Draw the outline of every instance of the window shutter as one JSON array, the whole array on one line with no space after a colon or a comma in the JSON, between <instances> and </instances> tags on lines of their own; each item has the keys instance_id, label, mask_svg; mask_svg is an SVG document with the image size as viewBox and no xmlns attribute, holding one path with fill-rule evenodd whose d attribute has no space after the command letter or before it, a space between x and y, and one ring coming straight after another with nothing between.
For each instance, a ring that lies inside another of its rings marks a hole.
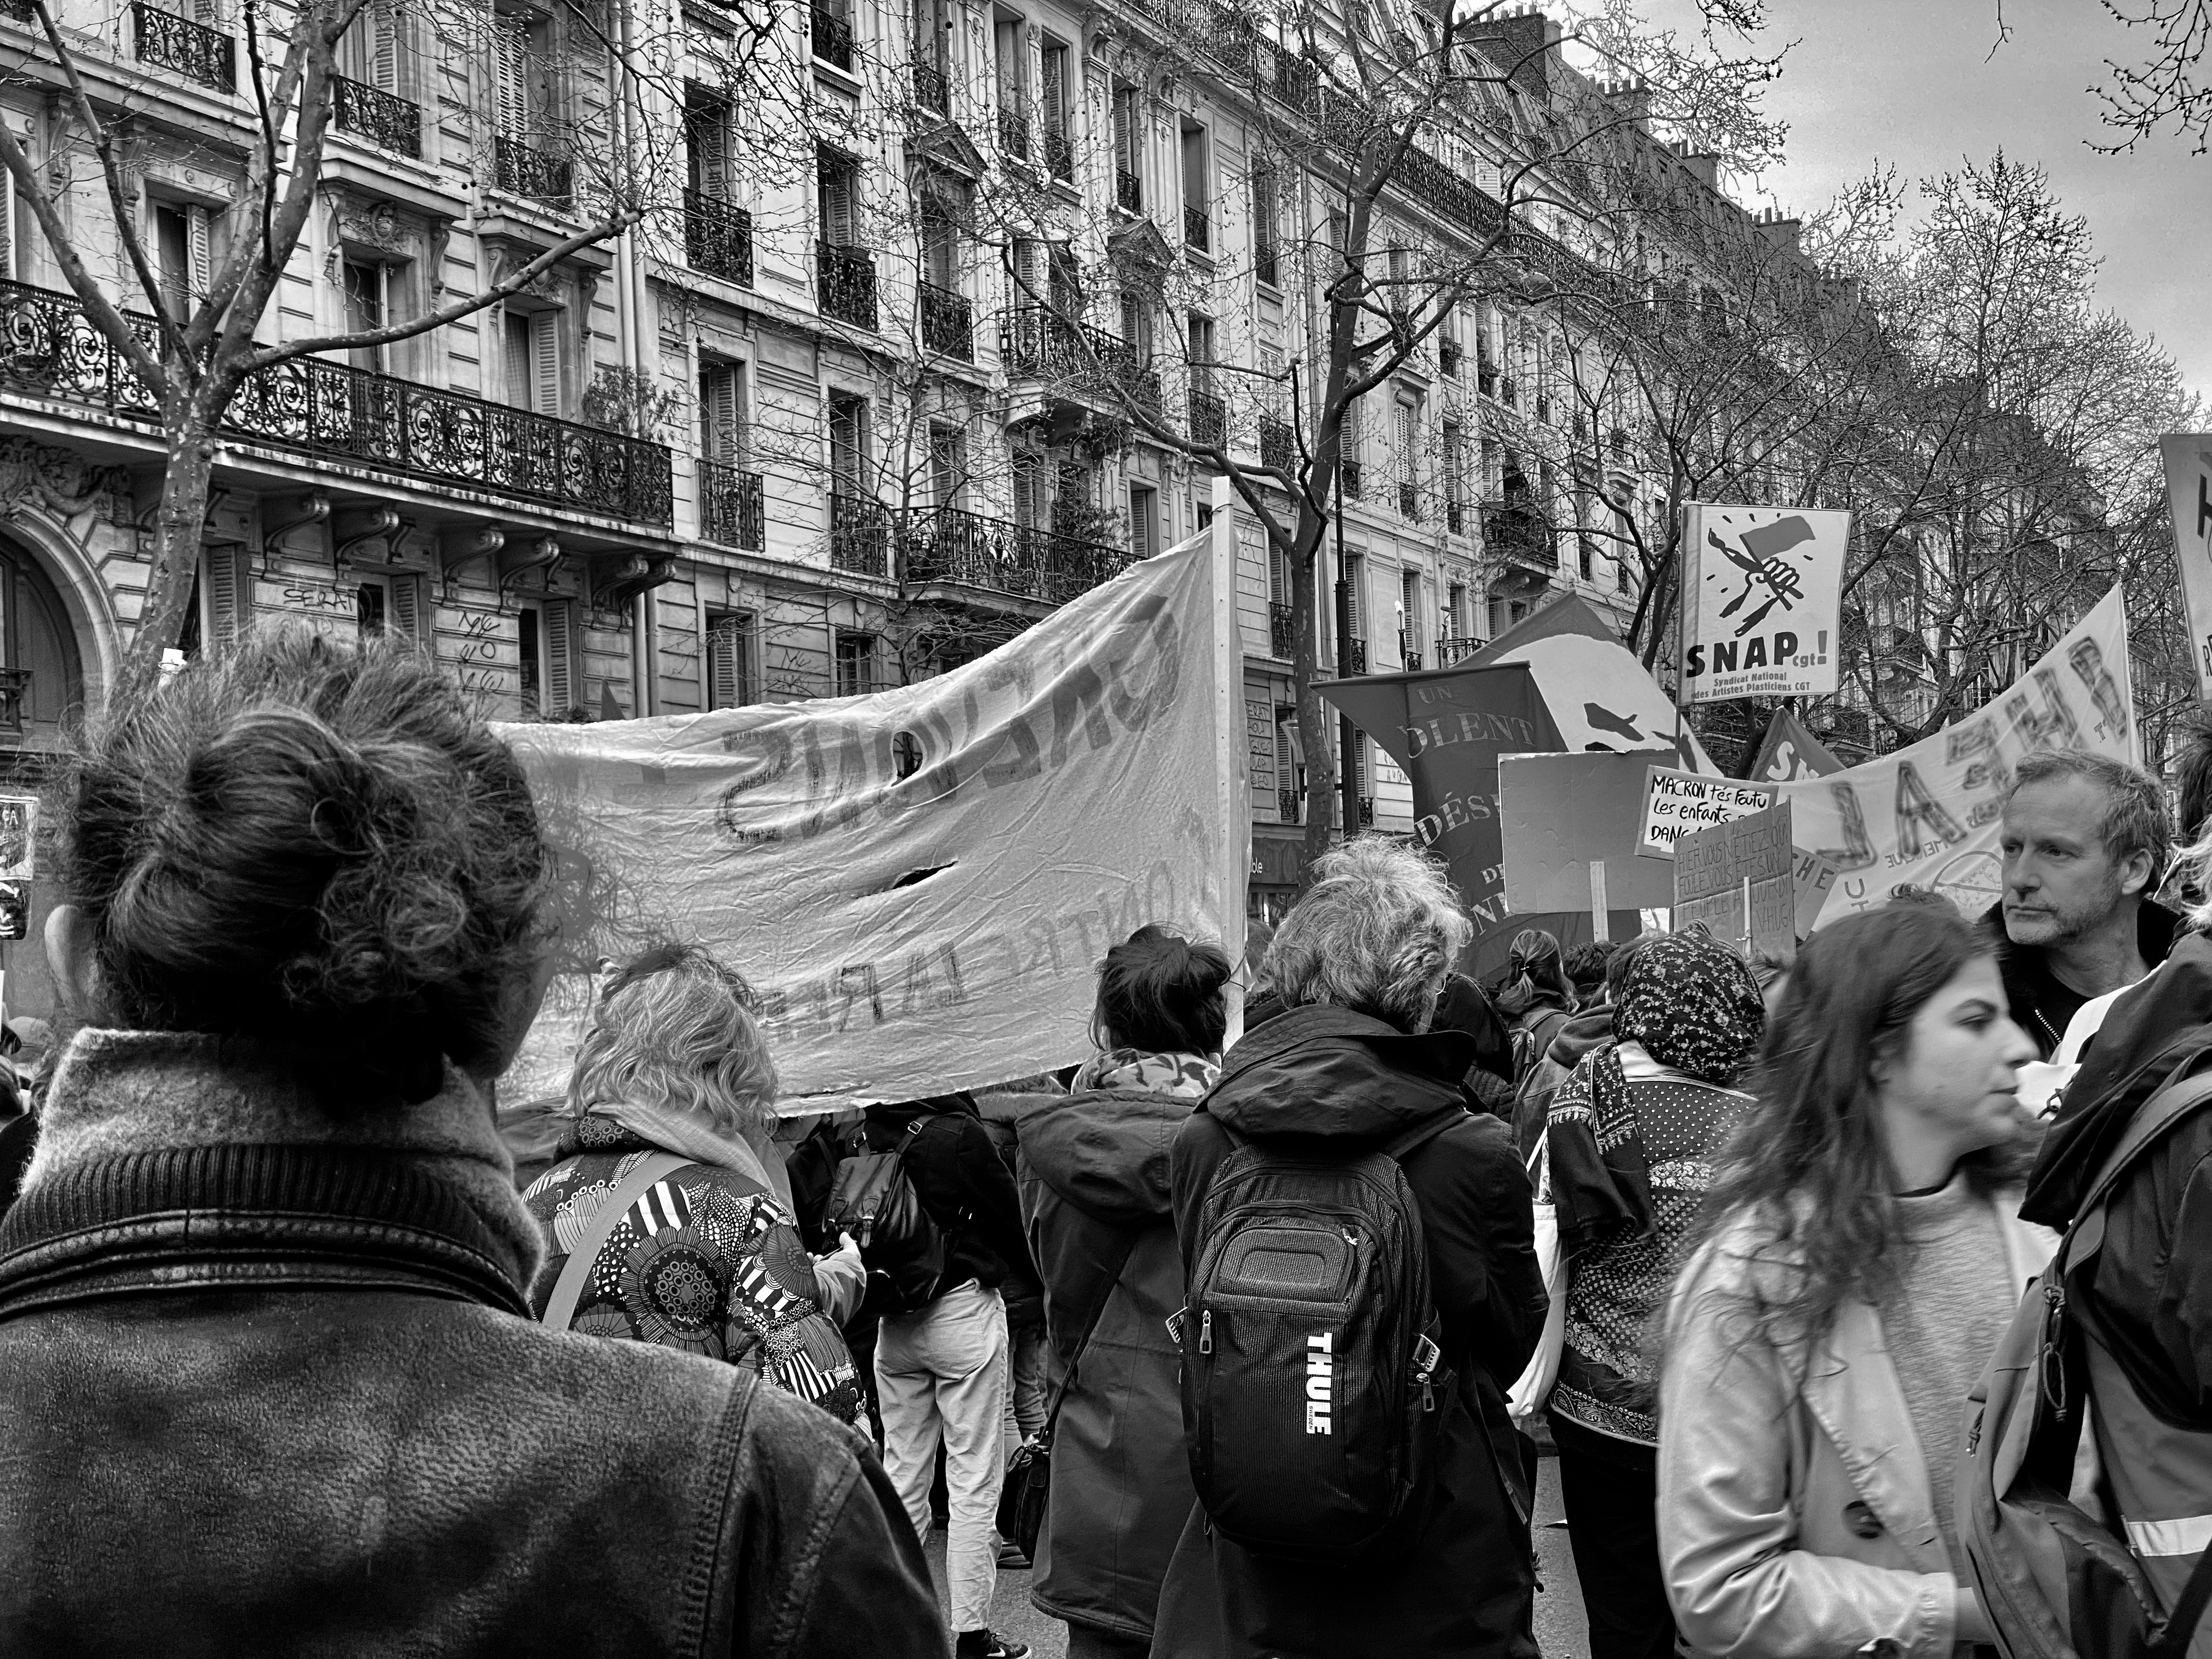
<instances>
[{"instance_id":1,"label":"window shutter","mask_svg":"<svg viewBox=\"0 0 2212 1659\"><path fill-rule=\"evenodd\" d=\"M1042 85L1041 89L1043 123L1046 132L1063 137L1066 134L1066 87L1067 52L1064 46L1047 46L1042 53Z\"/></svg>"},{"instance_id":2,"label":"window shutter","mask_svg":"<svg viewBox=\"0 0 2212 1659\"><path fill-rule=\"evenodd\" d=\"M1013 465L1013 496L1016 525L1026 528L1034 528L1045 524L1047 516L1043 504L1043 471L1041 460L1033 453L1017 454Z\"/></svg>"},{"instance_id":3,"label":"window shutter","mask_svg":"<svg viewBox=\"0 0 2212 1659\"><path fill-rule=\"evenodd\" d=\"M13 280L19 276L15 258L15 191L13 174L0 168L0 278Z\"/></svg>"},{"instance_id":4,"label":"window shutter","mask_svg":"<svg viewBox=\"0 0 2212 1659\"><path fill-rule=\"evenodd\" d=\"M1371 799L1371 787L1370 780L1369 741L1364 733L1355 732L1353 744L1355 794L1363 800Z\"/></svg>"},{"instance_id":5,"label":"window shutter","mask_svg":"<svg viewBox=\"0 0 2212 1659\"><path fill-rule=\"evenodd\" d=\"M555 718L564 714L575 702L573 677L570 606L567 601L547 601L540 611L543 658L542 711Z\"/></svg>"},{"instance_id":6,"label":"window shutter","mask_svg":"<svg viewBox=\"0 0 2212 1659\"><path fill-rule=\"evenodd\" d=\"M854 243L853 167L844 157L825 148L817 153L817 182L822 240L834 246L847 246Z\"/></svg>"},{"instance_id":7,"label":"window shutter","mask_svg":"<svg viewBox=\"0 0 2212 1659\"><path fill-rule=\"evenodd\" d=\"M721 616L711 620L708 641L709 707L717 708L741 707L745 702L745 617Z\"/></svg>"},{"instance_id":8,"label":"window shutter","mask_svg":"<svg viewBox=\"0 0 2212 1659\"><path fill-rule=\"evenodd\" d=\"M1364 556L1354 555L1346 556L1345 565L1348 600L1349 633L1351 638L1363 640L1367 636L1363 618L1363 589L1364 575Z\"/></svg>"},{"instance_id":9,"label":"window shutter","mask_svg":"<svg viewBox=\"0 0 2212 1659\"><path fill-rule=\"evenodd\" d=\"M220 655L233 648L251 626L253 580L250 565L240 560L231 549L208 550L204 580L208 599L209 634Z\"/></svg>"},{"instance_id":10,"label":"window shutter","mask_svg":"<svg viewBox=\"0 0 2212 1659\"><path fill-rule=\"evenodd\" d=\"M204 206L191 204L185 210L189 248L188 254L191 299L195 303L205 300L212 287L211 220L210 210Z\"/></svg>"},{"instance_id":11,"label":"window shutter","mask_svg":"<svg viewBox=\"0 0 2212 1659\"><path fill-rule=\"evenodd\" d=\"M1416 571L1401 571L1401 605L1404 617L1405 650L1419 654L1422 649L1419 578Z\"/></svg>"},{"instance_id":12,"label":"window shutter","mask_svg":"<svg viewBox=\"0 0 2212 1659\"><path fill-rule=\"evenodd\" d=\"M729 161L731 125L728 106L718 104L696 112L693 143L697 146L701 194L712 200L725 201L729 198Z\"/></svg>"},{"instance_id":13,"label":"window shutter","mask_svg":"<svg viewBox=\"0 0 2212 1659\"><path fill-rule=\"evenodd\" d=\"M1275 761L1278 790L1284 793L1294 792L1297 786L1291 723L1284 718L1284 711L1279 708L1275 732Z\"/></svg>"},{"instance_id":14,"label":"window shutter","mask_svg":"<svg viewBox=\"0 0 2212 1659\"><path fill-rule=\"evenodd\" d=\"M1124 86L1115 88L1112 104L1113 146L1117 167L1133 173L1136 173L1134 144L1136 116L1134 88Z\"/></svg>"},{"instance_id":15,"label":"window shutter","mask_svg":"<svg viewBox=\"0 0 2212 1659\"><path fill-rule=\"evenodd\" d=\"M501 313L502 365L507 403L512 408L528 409L532 405L530 361L532 337L529 316L511 310Z\"/></svg>"},{"instance_id":16,"label":"window shutter","mask_svg":"<svg viewBox=\"0 0 2212 1659\"><path fill-rule=\"evenodd\" d=\"M414 574L395 573L389 579L391 629L411 641L423 643L423 635L421 625L420 580Z\"/></svg>"},{"instance_id":17,"label":"window shutter","mask_svg":"<svg viewBox=\"0 0 2212 1659\"><path fill-rule=\"evenodd\" d=\"M498 131L507 137L520 137L527 132L529 103L527 88L529 45L527 23L519 18L503 17L496 20L495 36L496 84L496 116Z\"/></svg>"},{"instance_id":18,"label":"window shutter","mask_svg":"<svg viewBox=\"0 0 2212 1659\"><path fill-rule=\"evenodd\" d=\"M707 453L709 459L727 466L738 464L742 449L743 417L739 369L734 365L719 364L702 372L702 396L705 406Z\"/></svg>"},{"instance_id":19,"label":"window shutter","mask_svg":"<svg viewBox=\"0 0 2212 1659\"><path fill-rule=\"evenodd\" d=\"M558 415L560 408L560 360L558 331L561 313L550 310L533 313L529 319L532 384L531 406L542 415Z\"/></svg>"},{"instance_id":20,"label":"window shutter","mask_svg":"<svg viewBox=\"0 0 2212 1659\"><path fill-rule=\"evenodd\" d=\"M1269 594L1271 604L1288 604L1289 580L1287 559L1279 550L1271 549L1268 560L1269 577Z\"/></svg>"},{"instance_id":21,"label":"window shutter","mask_svg":"<svg viewBox=\"0 0 2212 1659\"><path fill-rule=\"evenodd\" d=\"M397 94L398 90L398 33L400 20L394 0L377 0L370 13L371 46L368 79L379 89Z\"/></svg>"},{"instance_id":22,"label":"window shutter","mask_svg":"<svg viewBox=\"0 0 2212 1659\"><path fill-rule=\"evenodd\" d=\"M1416 479L1417 440L1416 411L1412 404L1401 403L1397 407L1397 444L1401 481L1410 485Z\"/></svg>"}]
</instances>

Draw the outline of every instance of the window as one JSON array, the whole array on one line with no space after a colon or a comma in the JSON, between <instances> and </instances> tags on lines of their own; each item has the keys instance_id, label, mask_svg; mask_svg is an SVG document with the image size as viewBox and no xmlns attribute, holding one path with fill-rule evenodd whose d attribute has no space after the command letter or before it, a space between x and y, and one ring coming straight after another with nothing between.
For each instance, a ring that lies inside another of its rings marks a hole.
<instances>
[{"instance_id":1,"label":"window","mask_svg":"<svg viewBox=\"0 0 2212 1659\"><path fill-rule=\"evenodd\" d=\"M1251 176L1255 273L1258 281L1273 287L1279 281L1278 250L1279 243L1278 211L1280 188L1277 171L1272 162L1261 161L1254 167Z\"/></svg>"},{"instance_id":2,"label":"window","mask_svg":"<svg viewBox=\"0 0 2212 1659\"><path fill-rule=\"evenodd\" d=\"M872 634L838 632L835 644L836 696L842 696L865 695L876 690L875 674L876 639Z\"/></svg>"},{"instance_id":3,"label":"window","mask_svg":"<svg viewBox=\"0 0 2212 1659\"><path fill-rule=\"evenodd\" d=\"M209 289L211 274L211 227L209 209L197 205L156 204L153 210L155 259L164 298L175 315L185 318Z\"/></svg>"},{"instance_id":4,"label":"window","mask_svg":"<svg viewBox=\"0 0 2212 1659\"><path fill-rule=\"evenodd\" d=\"M1045 528L1049 519L1046 503L1044 459L1034 450L1016 452L1012 463L1012 489L1015 524L1024 529Z\"/></svg>"},{"instance_id":5,"label":"window","mask_svg":"<svg viewBox=\"0 0 2212 1659\"><path fill-rule=\"evenodd\" d=\"M495 117L497 133L510 139L526 141L543 137L555 112L554 90L550 79L552 22L548 17L508 12L495 17L493 31Z\"/></svg>"},{"instance_id":6,"label":"window","mask_svg":"<svg viewBox=\"0 0 2212 1659\"><path fill-rule=\"evenodd\" d=\"M973 190L962 179L931 170L923 176L920 205L922 281L941 290L956 293L960 288L961 240L963 228L973 222Z\"/></svg>"},{"instance_id":7,"label":"window","mask_svg":"<svg viewBox=\"0 0 2212 1659\"><path fill-rule=\"evenodd\" d=\"M1040 114L1044 158L1050 172L1058 178L1073 179L1072 136L1068 118L1071 97L1069 88L1070 49L1066 44L1048 38L1042 45L1041 57Z\"/></svg>"},{"instance_id":8,"label":"window","mask_svg":"<svg viewBox=\"0 0 2212 1659\"><path fill-rule=\"evenodd\" d=\"M403 16L398 0L374 0L364 6L341 40L337 69L348 78L389 93L399 94Z\"/></svg>"},{"instance_id":9,"label":"window","mask_svg":"<svg viewBox=\"0 0 2212 1659\"><path fill-rule=\"evenodd\" d=\"M1113 150L1115 167L1115 201L1118 207L1133 214L1143 211L1144 115L1141 88L1127 83L1118 83L1113 88L1111 107Z\"/></svg>"},{"instance_id":10,"label":"window","mask_svg":"<svg viewBox=\"0 0 2212 1659\"><path fill-rule=\"evenodd\" d=\"M1466 529L1464 508L1464 485L1462 472L1464 459L1464 441L1462 423L1448 419L1441 424L1441 442L1447 531L1463 534Z\"/></svg>"},{"instance_id":11,"label":"window","mask_svg":"<svg viewBox=\"0 0 2212 1659\"><path fill-rule=\"evenodd\" d=\"M1401 660L1410 668L1422 664L1425 645L1421 623L1420 593L1420 577L1415 570L1405 569L1401 572L1401 622L1400 643Z\"/></svg>"},{"instance_id":12,"label":"window","mask_svg":"<svg viewBox=\"0 0 2212 1659\"><path fill-rule=\"evenodd\" d=\"M1158 550L1158 493L1151 485L1133 483L1128 486L1129 544L1132 557L1139 560L1153 556Z\"/></svg>"},{"instance_id":13,"label":"window","mask_svg":"<svg viewBox=\"0 0 2212 1659\"><path fill-rule=\"evenodd\" d=\"M1207 131L1200 125L1186 121L1181 128L1181 168L1184 216L1184 240L1188 246L1206 252L1212 246L1211 212L1212 209L1211 168Z\"/></svg>"},{"instance_id":14,"label":"window","mask_svg":"<svg viewBox=\"0 0 2212 1659\"><path fill-rule=\"evenodd\" d=\"M1466 588L1462 583L1452 583L1448 586L1444 620L1450 637L1460 640L1465 637Z\"/></svg>"},{"instance_id":15,"label":"window","mask_svg":"<svg viewBox=\"0 0 2212 1659\"><path fill-rule=\"evenodd\" d=\"M1216 325L1212 319L1195 313L1189 314L1187 320L1188 360L1191 385L1194 392L1212 396L1216 391L1214 371L1216 343Z\"/></svg>"},{"instance_id":16,"label":"window","mask_svg":"<svg viewBox=\"0 0 2212 1659\"><path fill-rule=\"evenodd\" d=\"M856 394L833 392L830 402L830 448L833 491L839 495L859 495L866 494L868 425L867 399Z\"/></svg>"},{"instance_id":17,"label":"window","mask_svg":"<svg viewBox=\"0 0 2212 1659\"><path fill-rule=\"evenodd\" d=\"M746 450L747 411L744 366L739 362L703 358L699 374L701 454L709 459L724 465L739 465Z\"/></svg>"},{"instance_id":18,"label":"window","mask_svg":"<svg viewBox=\"0 0 2212 1659\"><path fill-rule=\"evenodd\" d=\"M817 201L821 240L833 246L848 247L858 245L855 192L859 162L853 156L825 145L817 147Z\"/></svg>"},{"instance_id":19,"label":"window","mask_svg":"<svg viewBox=\"0 0 2212 1659\"><path fill-rule=\"evenodd\" d=\"M994 24L994 47L999 113L998 130L1000 150L1011 156L1026 161L1030 154L1030 125L1027 84L1024 25L1018 19L1000 17Z\"/></svg>"},{"instance_id":20,"label":"window","mask_svg":"<svg viewBox=\"0 0 2212 1659\"><path fill-rule=\"evenodd\" d=\"M560 411L560 373L559 312L552 310L522 312L509 307L501 313L505 399L511 407L556 416Z\"/></svg>"},{"instance_id":21,"label":"window","mask_svg":"<svg viewBox=\"0 0 2212 1659\"><path fill-rule=\"evenodd\" d=\"M522 711L526 717L562 718L574 706L571 606L567 600L547 600L522 608L519 618L519 672Z\"/></svg>"},{"instance_id":22,"label":"window","mask_svg":"<svg viewBox=\"0 0 2212 1659\"><path fill-rule=\"evenodd\" d=\"M386 267L380 263L345 261L341 268L345 329L351 333L383 328L386 321ZM356 349L352 355L355 367L372 371L380 371L384 368L382 347L372 345Z\"/></svg>"},{"instance_id":23,"label":"window","mask_svg":"<svg viewBox=\"0 0 2212 1659\"><path fill-rule=\"evenodd\" d=\"M1400 515L1411 521L1419 520L1418 459L1419 429L1418 410L1412 402L1401 400L1395 406L1395 457L1396 465Z\"/></svg>"},{"instance_id":24,"label":"window","mask_svg":"<svg viewBox=\"0 0 2212 1659\"><path fill-rule=\"evenodd\" d=\"M962 499L969 475L965 431L957 426L933 424L928 434L933 504L941 508L957 508L963 505Z\"/></svg>"},{"instance_id":25,"label":"window","mask_svg":"<svg viewBox=\"0 0 2212 1659\"><path fill-rule=\"evenodd\" d=\"M356 589L356 621L360 636L364 641L388 633L403 638L419 639L422 620L418 578L411 573L397 573L362 580Z\"/></svg>"},{"instance_id":26,"label":"window","mask_svg":"<svg viewBox=\"0 0 2212 1659\"><path fill-rule=\"evenodd\" d=\"M709 610L706 615L707 706L712 708L743 707L751 700L751 632L753 617L748 613Z\"/></svg>"},{"instance_id":27,"label":"window","mask_svg":"<svg viewBox=\"0 0 2212 1659\"><path fill-rule=\"evenodd\" d=\"M730 106L726 101L702 88L687 85L684 124L688 187L694 195L708 201L727 202L730 193L732 136L732 127Z\"/></svg>"},{"instance_id":28,"label":"window","mask_svg":"<svg viewBox=\"0 0 2212 1659\"><path fill-rule=\"evenodd\" d=\"M1343 566L1347 592L1348 617L1348 638L1364 641L1366 636L1364 623L1363 594L1364 578L1364 559L1363 554L1349 553L1345 556Z\"/></svg>"},{"instance_id":29,"label":"window","mask_svg":"<svg viewBox=\"0 0 2212 1659\"><path fill-rule=\"evenodd\" d=\"M1276 744L1276 767L1279 796L1279 817L1285 823L1297 823L1306 787L1306 777L1294 706L1277 705L1275 711Z\"/></svg>"},{"instance_id":30,"label":"window","mask_svg":"<svg viewBox=\"0 0 2212 1659\"><path fill-rule=\"evenodd\" d=\"M1151 306L1146 295L1125 289L1121 297L1121 338L1131 345L1139 363L1148 363L1152 355L1151 325Z\"/></svg>"}]
</instances>

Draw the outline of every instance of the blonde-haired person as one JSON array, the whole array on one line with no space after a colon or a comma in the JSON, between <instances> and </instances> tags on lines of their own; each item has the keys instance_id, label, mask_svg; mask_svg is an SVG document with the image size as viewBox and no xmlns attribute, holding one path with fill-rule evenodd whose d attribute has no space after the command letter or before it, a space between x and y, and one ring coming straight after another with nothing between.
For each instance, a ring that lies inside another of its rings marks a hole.
<instances>
[{"instance_id":1,"label":"blonde-haired person","mask_svg":"<svg viewBox=\"0 0 2212 1659\"><path fill-rule=\"evenodd\" d=\"M558 1148L561 1161L531 1184L523 1199L547 1238L547 1258L530 1291L533 1309L580 1333L659 1344L746 1366L848 1423L859 1423L863 1411L857 1370L839 1328L865 1291L865 1269L849 1237L832 1256L811 1257L795 1228L782 1161L768 1142L777 1079L744 979L695 945L654 948L613 973L603 988L571 1077L569 1123ZM679 1159L629 1200L610 1231L602 1211L647 1159L658 1152ZM599 1237L588 1273L562 1279L570 1255Z\"/></svg>"}]
</instances>

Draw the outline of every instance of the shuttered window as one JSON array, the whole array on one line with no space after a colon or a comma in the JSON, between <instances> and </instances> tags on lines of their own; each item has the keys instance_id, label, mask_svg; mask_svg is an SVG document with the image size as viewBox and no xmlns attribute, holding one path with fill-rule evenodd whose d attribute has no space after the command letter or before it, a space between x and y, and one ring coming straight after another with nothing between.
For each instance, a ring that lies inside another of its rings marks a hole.
<instances>
[{"instance_id":1,"label":"shuttered window","mask_svg":"<svg viewBox=\"0 0 2212 1659\"><path fill-rule=\"evenodd\" d=\"M724 465L739 465L744 454L746 419L743 365L709 359L703 362L700 373L702 453L711 460Z\"/></svg>"},{"instance_id":2,"label":"shuttered window","mask_svg":"<svg viewBox=\"0 0 2212 1659\"><path fill-rule=\"evenodd\" d=\"M0 278L16 280L22 275L16 264L16 199L14 174L0 168Z\"/></svg>"},{"instance_id":3,"label":"shuttered window","mask_svg":"<svg viewBox=\"0 0 2212 1659\"><path fill-rule=\"evenodd\" d=\"M1012 477L1015 523L1026 529L1044 527L1048 517L1045 501L1044 471L1042 458L1031 451L1017 453L1012 462Z\"/></svg>"},{"instance_id":4,"label":"shuttered window","mask_svg":"<svg viewBox=\"0 0 2212 1659\"><path fill-rule=\"evenodd\" d=\"M202 579L207 603L208 633L218 654L228 653L251 628L253 596L253 579L251 562L229 547L208 550Z\"/></svg>"},{"instance_id":5,"label":"shuttered window","mask_svg":"<svg viewBox=\"0 0 2212 1659\"><path fill-rule=\"evenodd\" d=\"M687 92L686 129L691 188L702 197L717 201L729 200L732 120L728 104L691 88Z\"/></svg>"},{"instance_id":6,"label":"shuttered window","mask_svg":"<svg viewBox=\"0 0 2212 1659\"><path fill-rule=\"evenodd\" d=\"M750 633L753 618L746 613L709 611L707 616L707 670L708 707L717 708L742 707L750 700Z\"/></svg>"},{"instance_id":7,"label":"shuttered window","mask_svg":"<svg viewBox=\"0 0 2212 1659\"><path fill-rule=\"evenodd\" d=\"M835 246L848 246L855 245L854 186L857 167L853 158L828 146L817 146L817 195L821 240Z\"/></svg>"},{"instance_id":8,"label":"shuttered window","mask_svg":"<svg viewBox=\"0 0 2212 1659\"><path fill-rule=\"evenodd\" d=\"M392 631L418 643L425 642L420 578L413 574L398 573L388 577L389 596L388 624Z\"/></svg>"},{"instance_id":9,"label":"shuttered window","mask_svg":"<svg viewBox=\"0 0 2212 1659\"><path fill-rule=\"evenodd\" d=\"M1363 555L1352 554L1346 556L1344 565L1348 597L1349 638L1364 641L1366 636L1364 615L1364 559Z\"/></svg>"},{"instance_id":10,"label":"shuttered window","mask_svg":"<svg viewBox=\"0 0 2212 1659\"><path fill-rule=\"evenodd\" d=\"M1424 649L1420 602L1420 578L1416 571L1404 569L1401 573L1401 605L1403 615L1403 652L1418 657Z\"/></svg>"},{"instance_id":11,"label":"shuttered window","mask_svg":"<svg viewBox=\"0 0 2212 1659\"><path fill-rule=\"evenodd\" d=\"M509 310L501 312L501 351L505 399L510 407L526 410L533 406L533 394L531 371L531 331L529 314Z\"/></svg>"},{"instance_id":12,"label":"shuttered window","mask_svg":"<svg viewBox=\"0 0 2212 1659\"><path fill-rule=\"evenodd\" d=\"M532 375L532 407L542 414L557 416L560 412L560 362L558 327L562 314L552 310L534 313L531 319L531 355Z\"/></svg>"},{"instance_id":13,"label":"shuttered window","mask_svg":"<svg viewBox=\"0 0 2212 1659\"><path fill-rule=\"evenodd\" d=\"M866 398L848 394L833 394L830 400L830 441L833 489L840 494L855 495L866 493L867 405Z\"/></svg>"},{"instance_id":14,"label":"shuttered window","mask_svg":"<svg viewBox=\"0 0 2212 1659\"><path fill-rule=\"evenodd\" d=\"M507 15L495 18L493 40L495 77L495 115L499 133L512 137L525 137L531 131L530 65L531 34L528 21Z\"/></svg>"},{"instance_id":15,"label":"shuttered window","mask_svg":"<svg viewBox=\"0 0 2212 1659\"><path fill-rule=\"evenodd\" d=\"M539 609L542 660L542 699L545 714L561 715L575 704L573 665L572 609L568 601L548 600Z\"/></svg>"}]
</instances>

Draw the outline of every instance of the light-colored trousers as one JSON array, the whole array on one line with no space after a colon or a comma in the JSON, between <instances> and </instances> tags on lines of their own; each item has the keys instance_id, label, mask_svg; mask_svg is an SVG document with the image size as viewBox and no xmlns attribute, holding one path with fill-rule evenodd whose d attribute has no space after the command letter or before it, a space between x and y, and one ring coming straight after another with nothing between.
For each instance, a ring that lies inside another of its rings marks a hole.
<instances>
[{"instance_id":1,"label":"light-colored trousers","mask_svg":"<svg viewBox=\"0 0 2212 1659\"><path fill-rule=\"evenodd\" d=\"M995 1589L997 1545L994 1526L1003 1477L1002 1440L1008 1388L1008 1331L1001 1297L972 1279L945 1293L920 1312L883 1319L875 1355L884 1441L884 1466L919 1538L927 1540L931 1526L929 1496L940 1438L945 1449L949 1517L946 1564L954 1632L987 1628Z\"/></svg>"}]
</instances>

